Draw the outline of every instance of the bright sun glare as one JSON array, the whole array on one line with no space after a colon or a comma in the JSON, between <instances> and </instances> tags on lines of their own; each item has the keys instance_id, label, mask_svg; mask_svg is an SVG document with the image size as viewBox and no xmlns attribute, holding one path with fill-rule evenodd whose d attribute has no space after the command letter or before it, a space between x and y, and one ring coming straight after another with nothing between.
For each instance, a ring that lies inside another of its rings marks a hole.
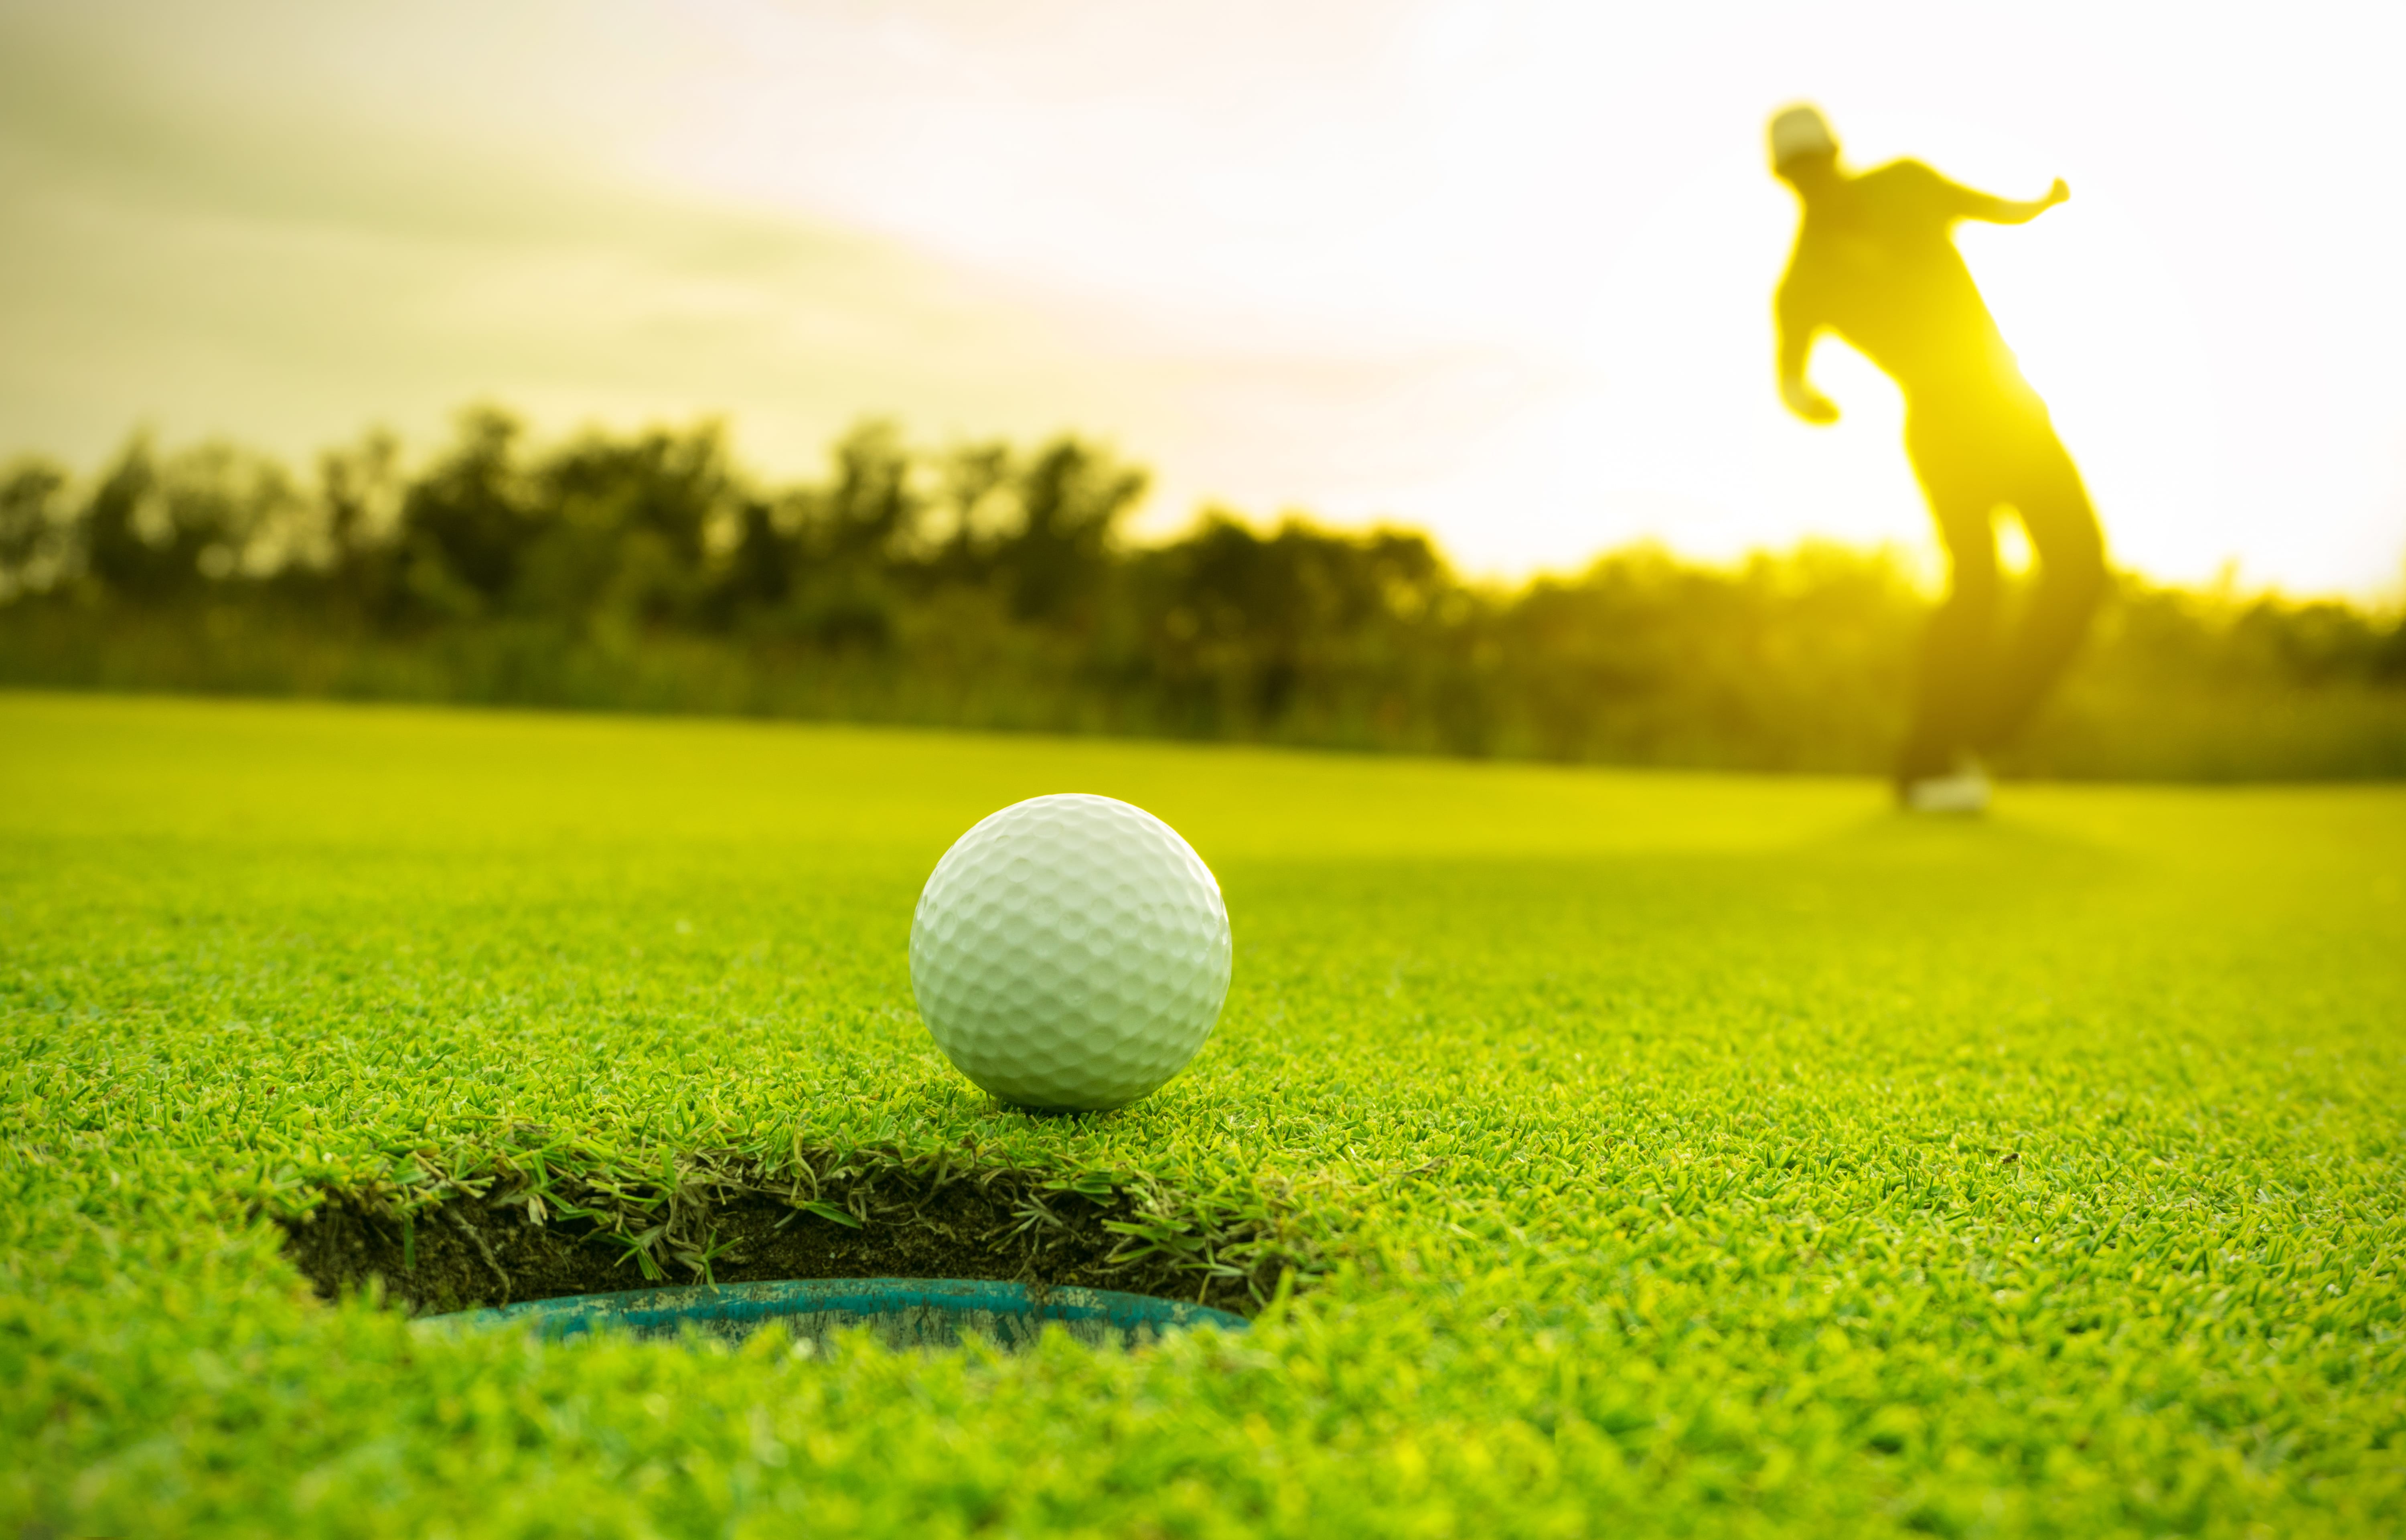
<instances>
[{"instance_id":1,"label":"bright sun glare","mask_svg":"<svg viewBox=\"0 0 2406 1540\"><path fill-rule=\"evenodd\" d=\"M10 444L92 460L140 419L175 437L219 431L296 455L384 419L425 444L469 398L510 401L548 427L726 414L745 454L772 473L807 472L846 422L881 412L928 436L1081 430L1158 470L1147 528L1176 528L1202 502L1425 524L1473 571L1563 567L1636 538L1713 557L1817 536L1932 548L1898 443L1895 391L1836 344L1815 365L1847 420L1824 432L1789 419L1773 391L1768 306L1796 214L1763 163L1764 116L1801 95L1828 107L1856 165L1909 154L1970 185L2025 197L2064 176L2074 199L2027 228L1966 230L1964 252L2088 478L2118 560L2156 575L2387 595L2406 565L2406 300L2389 272L2406 238L2406 205L2367 193L2389 183L2386 68L2406 21L2360 10L2305 13L2273 30L2040 4L1994 14L1867 3L1648 12L1543 4L916 4L864 8L732 0L530 5L504 29L453 0L380 11L254 0L208 12L120 0L6 21L0 146L13 175L0 266L0 424Z\"/></svg>"}]
</instances>

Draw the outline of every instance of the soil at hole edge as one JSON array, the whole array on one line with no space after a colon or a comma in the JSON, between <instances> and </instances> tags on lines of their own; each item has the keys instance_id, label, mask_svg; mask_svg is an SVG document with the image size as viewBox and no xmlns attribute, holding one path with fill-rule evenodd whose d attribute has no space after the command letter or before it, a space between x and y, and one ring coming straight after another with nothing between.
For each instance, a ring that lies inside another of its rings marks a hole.
<instances>
[{"instance_id":1,"label":"soil at hole edge","mask_svg":"<svg viewBox=\"0 0 2406 1540\"><path fill-rule=\"evenodd\" d=\"M707 1278L717 1282L882 1277L974 1279L1098 1288L1186 1300L1250 1317L1275 1285L1275 1278L1212 1276L1159 1255L1127 1260L1125 1237L1104 1222L1135 1216L1136 1202L1124 1192L1102 1198L1039 1190L1034 1180L909 1184L890 1173L877 1182L872 1200L855 1206L842 1190L824 1189L821 1199L869 1213L857 1229L757 1191L722 1194L704 1220L714 1244L726 1243L710 1260ZM532 1218L523 1198L457 1197L403 1221L354 1195L336 1192L307 1217L284 1222L287 1252L325 1299L381 1279L387 1297L415 1314L432 1314L529 1300L702 1281L703 1272L669 1264L666 1279L648 1279L628 1250L588 1219ZM1041 1206L1041 1218L1027 1223L1031 1199Z\"/></svg>"}]
</instances>

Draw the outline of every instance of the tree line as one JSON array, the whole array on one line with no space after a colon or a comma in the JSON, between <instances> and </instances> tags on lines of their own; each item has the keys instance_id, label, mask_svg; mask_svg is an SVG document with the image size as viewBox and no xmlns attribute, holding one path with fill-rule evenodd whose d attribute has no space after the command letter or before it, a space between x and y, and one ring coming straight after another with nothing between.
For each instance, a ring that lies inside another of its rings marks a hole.
<instances>
[{"instance_id":1,"label":"tree line","mask_svg":"<svg viewBox=\"0 0 2406 1540\"><path fill-rule=\"evenodd\" d=\"M1266 528L1212 508L1172 540L1137 544L1125 536L1147 473L1079 437L921 447L884 422L845 434L818 480L770 486L738 468L717 426L584 433L539 445L509 413L478 407L422 465L382 432L321 455L307 473L224 442L163 451L140 436L88 477L31 458L0 472L0 683L760 713L1647 764L1824 770L1879 770L1896 730L1925 600L1895 556L1818 544L1716 568L1641 547L1605 554L1582 572L1505 586L1465 580L1422 532L1331 530L1293 516ZM2186 777L2392 775L2406 771L2406 625L2359 605L2165 588L2128 578L2072 683L2010 768L2050 773Z\"/></svg>"}]
</instances>

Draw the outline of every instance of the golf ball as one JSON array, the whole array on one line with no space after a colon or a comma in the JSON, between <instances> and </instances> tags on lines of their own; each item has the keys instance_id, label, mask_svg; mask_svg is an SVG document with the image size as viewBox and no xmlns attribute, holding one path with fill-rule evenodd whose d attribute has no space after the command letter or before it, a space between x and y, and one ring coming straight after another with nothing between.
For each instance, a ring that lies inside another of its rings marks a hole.
<instances>
[{"instance_id":1,"label":"golf ball","mask_svg":"<svg viewBox=\"0 0 2406 1540\"><path fill-rule=\"evenodd\" d=\"M939 861L918 901L910 941L912 982L920 1010L937 1044L969 1080L1001 1100L1040 1110L1098 1110L1132 1103L1188 1065L1214 1026L1231 978L1231 935L1220 891L1209 869L1173 828L1139 808L1101 795L1042 796L1009 806L975 825Z\"/></svg>"}]
</instances>

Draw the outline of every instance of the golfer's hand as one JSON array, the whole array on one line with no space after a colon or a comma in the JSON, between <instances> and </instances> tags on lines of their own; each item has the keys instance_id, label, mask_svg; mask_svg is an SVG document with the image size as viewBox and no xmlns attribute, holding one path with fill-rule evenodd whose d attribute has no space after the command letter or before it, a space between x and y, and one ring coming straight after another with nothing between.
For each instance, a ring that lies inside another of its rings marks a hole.
<instances>
[{"instance_id":1,"label":"golfer's hand","mask_svg":"<svg viewBox=\"0 0 2406 1540\"><path fill-rule=\"evenodd\" d=\"M1793 414L1810 424L1826 425L1836 422L1840 416L1839 410L1829 399L1801 380L1784 380L1781 387L1783 402Z\"/></svg>"}]
</instances>

